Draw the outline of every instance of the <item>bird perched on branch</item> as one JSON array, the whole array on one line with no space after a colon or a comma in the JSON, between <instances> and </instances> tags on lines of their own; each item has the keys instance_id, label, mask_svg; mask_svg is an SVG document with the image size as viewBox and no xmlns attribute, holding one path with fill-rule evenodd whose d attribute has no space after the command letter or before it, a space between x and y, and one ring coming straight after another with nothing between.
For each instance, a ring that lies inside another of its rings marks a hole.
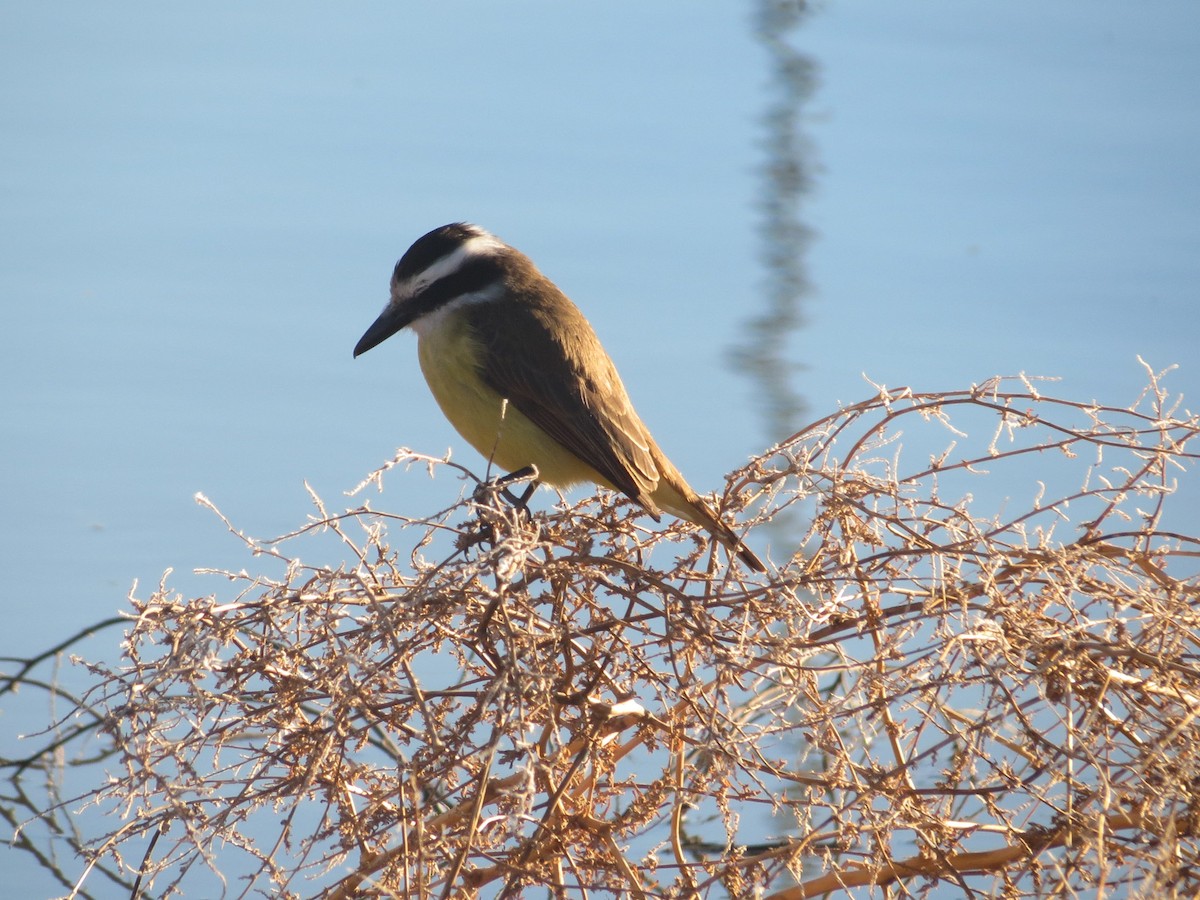
<instances>
[{"instance_id":1,"label":"bird perched on branch","mask_svg":"<svg viewBox=\"0 0 1200 900\"><path fill-rule=\"evenodd\" d=\"M418 335L418 359L431 391L450 423L481 454L510 472L536 467L535 480L559 488L589 481L623 493L645 508L657 522L663 509L705 529L755 571L766 571L763 563L693 489L662 452L635 411L615 367L584 315L526 256L476 225L457 223L437 228L417 240L396 264L391 283L391 300L355 346L355 358L409 325Z\"/></svg>"}]
</instances>

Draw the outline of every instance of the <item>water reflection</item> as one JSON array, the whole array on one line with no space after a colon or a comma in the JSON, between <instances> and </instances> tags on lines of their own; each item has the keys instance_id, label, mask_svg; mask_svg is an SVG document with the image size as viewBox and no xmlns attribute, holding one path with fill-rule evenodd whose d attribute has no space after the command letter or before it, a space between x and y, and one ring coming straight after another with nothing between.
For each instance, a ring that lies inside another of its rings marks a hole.
<instances>
[{"instance_id":1,"label":"water reflection","mask_svg":"<svg viewBox=\"0 0 1200 900\"><path fill-rule=\"evenodd\" d=\"M802 132L803 111L816 85L816 65L810 57L793 47L794 35L812 10L804 0L758 0L754 26L757 38L768 54L768 100L764 117L766 153L759 207L761 211L762 258L766 268L762 312L746 322L744 339L730 351L734 365L751 378L762 401L768 440L778 441L797 430L806 411L806 402L793 383L793 374L803 366L796 361L791 337L804 323L802 304L811 288L806 269L806 252L814 232L801 221L802 204L812 186L812 147Z\"/></svg>"}]
</instances>

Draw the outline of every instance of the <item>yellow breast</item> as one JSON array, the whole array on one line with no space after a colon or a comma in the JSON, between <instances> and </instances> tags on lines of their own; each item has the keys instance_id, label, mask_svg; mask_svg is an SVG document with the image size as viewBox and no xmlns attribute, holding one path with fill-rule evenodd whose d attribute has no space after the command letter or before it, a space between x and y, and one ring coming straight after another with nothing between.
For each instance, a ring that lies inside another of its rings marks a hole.
<instances>
[{"instance_id":1,"label":"yellow breast","mask_svg":"<svg viewBox=\"0 0 1200 900\"><path fill-rule=\"evenodd\" d=\"M421 368L436 401L451 424L476 450L503 472L511 472L530 464L537 465L541 482L558 487L589 481L611 487L598 473L548 435L485 383L480 375L482 346L475 338L465 316L452 313L419 332L418 355Z\"/></svg>"}]
</instances>

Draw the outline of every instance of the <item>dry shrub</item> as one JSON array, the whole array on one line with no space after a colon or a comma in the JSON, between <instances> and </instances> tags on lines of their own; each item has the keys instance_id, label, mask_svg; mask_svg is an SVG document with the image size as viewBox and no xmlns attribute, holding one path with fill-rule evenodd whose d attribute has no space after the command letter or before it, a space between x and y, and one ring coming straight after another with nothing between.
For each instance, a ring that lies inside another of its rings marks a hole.
<instances>
[{"instance_id":1,"label":"dry shrub","mask_svg":"<svg viewBox=\"0 0 1200 900\"><path fill-rule=\"evenodd\" d=\"M82 705L98 712L113 743L109 780L88 798L120 819L86 850L98 863L156 893L188 892L216 873L229 895L352 897L580 896L796 898L832 894L908 896L1194 895L1200 887L1197 846L1200 782L1197 539L1170 531L1166 507L1200 422L1178 410L1156 378L1131 410L1048 398L1026 379L1000 379L966 392L886 392L817 422L733 475L721 503L779 565L769 576L748 576L687 525L657 526L614 495L523 516L487 489L424 521L359 507L336 515L321 504L305 528L269 543L247 538L258 574L229 573L231 596L186 599L165 587L133 604L121 665L91 667L99 680ZM451 464L403 451L387 468ZM337 567L302 563L301 552L349 559Z\"/></svg>"}]
</instances>

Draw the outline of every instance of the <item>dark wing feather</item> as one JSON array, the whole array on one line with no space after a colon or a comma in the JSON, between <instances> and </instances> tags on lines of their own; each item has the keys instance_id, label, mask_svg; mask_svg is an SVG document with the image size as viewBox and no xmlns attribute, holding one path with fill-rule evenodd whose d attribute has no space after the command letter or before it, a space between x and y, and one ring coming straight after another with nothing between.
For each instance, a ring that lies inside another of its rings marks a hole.
<instances>
[{"instance_id":1,"label":"dark wing feather","mask_svg":"<svg viewBox=\"0 0 1200 900\"><path fill-rule=\"evenodd\" d=\"M518 410L613 485L657 515L658 507L650 497L661 477L652 454L653 440L634 410L618 374L584 315L529 263L527 269L507 272L506 287L523 293L531 302L516 304L477 304L467 310L475 337L485 349L481 378ZM557 300L551 304L538 301L549 291L554 291Z\"/></svg>"}]
</instances>

